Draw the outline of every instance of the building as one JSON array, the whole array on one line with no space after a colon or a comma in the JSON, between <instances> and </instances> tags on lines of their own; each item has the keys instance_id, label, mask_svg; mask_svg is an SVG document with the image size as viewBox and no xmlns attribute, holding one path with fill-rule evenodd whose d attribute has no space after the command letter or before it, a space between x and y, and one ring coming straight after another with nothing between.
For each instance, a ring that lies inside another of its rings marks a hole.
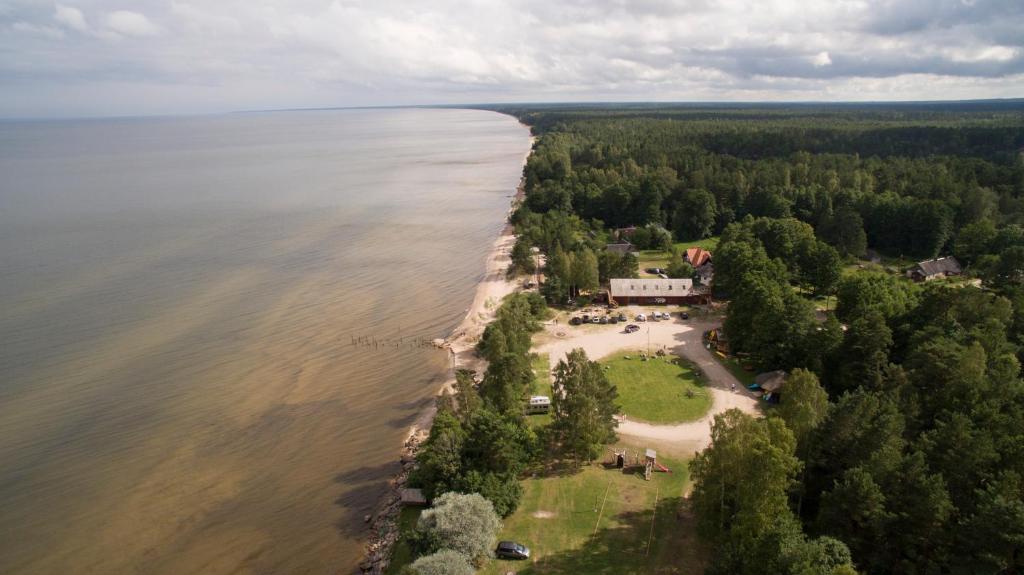
<instances>
[{"instance_id":1,"label":"building","mask_svg":"<svg viewBox=\"0 0 1024 575\"><path fill-rule=\"evenodd\" d=\"M607 244L605 250L611 252L623 255L630 253L637 254L636 246L627 241L621 241L619 242Z\"/></svg>"},{"instance_id":2,"label":"building","mask_svg":"<svg viewBox=\"0 0 1024 575\"><path fill-rule=\"evenodd\" d=\"M626 241L632 238L637 228L633 226L628 227L615 229L613 233L615 238L621 241Z\"/></svg>"},{"instance_id":3,"label":"building","mask_svg":"<svg viewBox=\"0 0 1024 575\"><path fill-rule=\"evenodd\" d=\"M782 394L782 389L785 383L787 377L787 373L783 369L759 374L755 378L753 388L758 389L764 392L763 398L768 402L778 403Z\"/></svg>"},{"instance_id":4,"label":"building","mask_svg":"<svg viewBox=\"0 0 1024 575\"><path fill-rule=\"evenodd\" d=\"M710 286L713 280L714 272L713 262L707 261L706 263L696 268L697 277L701 285L706 286Z\"/></svg>"},{"instance_id":5,"label":"building","mask_svg":"<svg viewBox=\"0 0 1024 575\"><path fill-rule=\"evenodd\" d=\"M704 303L708 297L707 291L694 288L693 279L666 279L660 278L638 279L611 279L609 295L611 301L618 305L644 305L657 304L672 305Z\"/></svg>"},{"instance_id":6,"label":"building","mask_svg":"<svg viewBox=\"0 0 1024 575\"><path fill-rule=\"evenodd\" d=\"M920 262L907 272L907 276L916 281L928 281L941 278L961 275L962 269L958 261L953 256L947 256L939 258Z\"/></svg>"},{"instance_id":7,"label":"building","mask_svg":"<svg viewBox=\"0 0 1024 575\"><path fill-rule=\"evenodd\" d=\"M688 262L696 269L704 265L712 260L712 253L699 247L691 247L686 249L684 256L684 259Z\"/></svg>"}]
</instances>

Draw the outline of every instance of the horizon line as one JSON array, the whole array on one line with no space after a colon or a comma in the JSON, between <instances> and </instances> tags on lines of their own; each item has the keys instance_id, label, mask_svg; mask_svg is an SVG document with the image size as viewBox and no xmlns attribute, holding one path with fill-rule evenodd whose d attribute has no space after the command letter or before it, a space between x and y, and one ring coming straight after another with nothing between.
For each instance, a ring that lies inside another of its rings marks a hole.
<instances>
[{"instance_id":1,"label":"horizon line","mask_svg":"<svg viewBox=\"0 0 1024 575\"><path fill-rule=\"evenodd\" d=\"M118 120L177 118L269 113L356 110L417 109L487 109L523 107L605 107L609 106L632 107L647 107L668 106L724 108L749 107L824 106L893 106L977 104L1024 104L1024 96L1014 97L992 98L919 100L725 100L720 101L710 100L607 100L581 101L577 100L455 103L331 106L264 108L185 113L140 114L80 116L0 117L1 123L60 121Z\"/></svg>"}]
</instances>

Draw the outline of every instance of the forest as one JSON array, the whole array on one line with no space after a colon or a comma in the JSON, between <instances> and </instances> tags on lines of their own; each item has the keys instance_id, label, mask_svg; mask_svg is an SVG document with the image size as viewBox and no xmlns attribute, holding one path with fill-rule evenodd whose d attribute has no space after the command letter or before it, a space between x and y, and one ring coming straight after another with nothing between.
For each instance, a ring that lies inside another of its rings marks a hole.
<instances>
[{"instance_id":1,"label":"forest","mask_svg":"<svg viewBox=\"0 0 1024 575\"><path fill-rule=\"evenodd\" d=\"M531 268L530 247L545 253L552 272L546 299L556 302L628 269L632 263L609 259L600 248L615 227L636 226L649 230L645 242L688 241L716 235L714 294L728 304L725 329L733 349L759 370L784 369L790 373L782 403L756 419L734 411L715 417L713 445L693 459L693 502L701 535L715 551L709 573L842 573L851 561L861 573L1024 573L1024 388L1019 367L1024 356L1024 102L954 104L739 106L499 106L531 127L538 139L525 169L526 198L512 218L522 232L514 265ZM942 255L956 255L972 282L913 283L902 274L909 263Z\"/></svg>"}]
</instances>

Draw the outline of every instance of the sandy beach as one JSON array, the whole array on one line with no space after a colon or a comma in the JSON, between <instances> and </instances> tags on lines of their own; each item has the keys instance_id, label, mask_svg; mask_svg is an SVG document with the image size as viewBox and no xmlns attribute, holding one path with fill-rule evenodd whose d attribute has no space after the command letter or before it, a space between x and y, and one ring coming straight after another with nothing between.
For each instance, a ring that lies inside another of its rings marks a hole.
<instances>
[{"instance_id":1,"label":"sandy beach","mask_svg":"<svg viewBox=\"0 0 1024 575\"><path fill-rule=\"evenodd\" d=\"M438 395L454 389L456 371L462 369L474 370L481 376L486 368L486 361L475 353L474 349L487 325L493 320L503 298L521 288L521 280L507 278L507 271L511 263L511 252L516 240L513 226L507 223L494 242L485 262L485 269L465 316L447 338L435 341L436 345L448 350L451 362L447 378L438 391ZM420 441L428 435L437 409L430 405L408 430L406 444L411 440ZM509 208L509 217L525 196L525 180L521 180ZM530 137L531 150L536 138ZM524 166L529 156L528 152L523 161Z\"/></svg>"}]
</instances>

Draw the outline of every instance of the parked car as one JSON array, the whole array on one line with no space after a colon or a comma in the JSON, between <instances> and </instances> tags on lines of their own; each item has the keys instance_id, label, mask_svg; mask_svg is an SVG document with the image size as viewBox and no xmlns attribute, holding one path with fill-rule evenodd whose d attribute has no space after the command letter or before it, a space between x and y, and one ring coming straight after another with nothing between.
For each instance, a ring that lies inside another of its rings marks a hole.
<instances>
[{"instance_id":1,"label":"parked car","mask_svg":"<svg viewBox=\"0 0 1024 575\"><path fill-rule=\"evenodd\" d=\"M620 313L617 317L618 321L623 322L629 321L628 320L627 316L623 313Z\"/></svg>"},{"instance_id":2,"label":"parked car","mask_svg":"<svg viewBox=\"0 0 1024 575\"><path fill-rule=\"evenodd\" d=\"M649 274L658 274L659 272L659 268L647 268L646 270L645 268L645 272Z\"/></svg>"},{"instance_id":3,"label":"parked car","mask_svg":"<svg viewBox=\"0 0 1024 575\"><path fill-rule=\"evenodd\" d=\"M589 323L590 319L590 316L587 314L583 314L582 317L582 322L585 323Z\"/></svg>"},{"instance_id":4,"label":"parked car","mask_svg":"<svg viewBox=\"0 0 1024 575\"><path fill-rule=\"evenodd\" d=\"M600 316L599 322L600 324L605 325L608 323L608 318L604 316L602 316L601 318Z\"/></svg>"},{"instance_id":5,"label":"parked car","mask_svg":"<svg viewBox=\"0 0 1024 575\"><path fill-rule=\"evenodd\" d=\"M591 317L591 323L595 324L599 324L601 318L595 315Z\"/></svg>"},{"instance_id":6,"label":"parked car","mask_svg":"<svg viewBox=\"0 0 1024 575\"><path fill-rule=\"evenodd\" d=\"M616 316L612 316L608 318L608 323L613 325L619 323L619 321L617 317Z\"/></svg>"},{"instance_id":7,"label":"parked car","mask_svg":"<svg viewBox=\"0 0 1024 575\"><path fill-rule=\"evenodd\" d=\"M581 325L582 321L579 317L573 317L569 320L570 325L576 326Z\"/></svg>"},{"instance_id":8,"label":"parked car","mask_svg":"<svg viewBox=\"0 0 1024 575\"><path fill-rule=\"evenodd\" d=\"M665 298L655 298L654 301L655 304L665 304L666 302Z\"/></svg>"},{"instance_id":9,"label":"parked car","mask_svg":"<svg viewBox=\"0 0 1024 575\"><path fill-rule=\"evenodd\" d=\"M632 333L640 330L639 326L638 326L634 324L628 324L625 329L626 333Z\"/></svg>"},{"instance_id":10,"label":"parked car","mask_svg":"<svg viewBox=\"0 0 1024 575\"><path fill-rule=\"evenodd\" d=\"M530 556L530 550L526 547L520 544L510 541L500 541L495 551L495 555L499 558L506 559L528 559Z\"/></svg>"},{"instance_id":11,"label":"parked car","mask_svg":"<svg viewBox=\"0 0 1024 575\"><path fill-rule=\"evenodd\" d=\"M689 315L688 312L681 312L680 315L683 320L685 320L689 319Z\"/></svg>"},{"instance_id":12,"label":"parked car","mask_svg":"<svg viewBox=\"0 0 1024 575\"><path fill-rule=\"evenodd\" d=\"M638 314L635 319L635 320L639 322L643 322L647 321L646 315L642 314Z\"/></svg>"}]
</instances>

